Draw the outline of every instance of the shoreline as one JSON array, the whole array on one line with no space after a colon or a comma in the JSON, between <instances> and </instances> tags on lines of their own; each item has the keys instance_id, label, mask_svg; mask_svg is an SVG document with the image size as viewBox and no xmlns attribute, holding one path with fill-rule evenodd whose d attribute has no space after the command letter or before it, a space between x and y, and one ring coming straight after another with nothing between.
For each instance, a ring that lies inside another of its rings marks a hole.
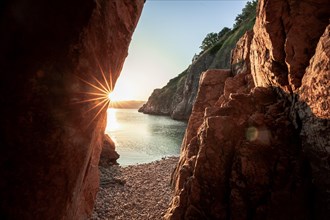
<instances>
[{"instance_id":1,"label":"shoreline","mask_svg":"<svg viewBox=\"0 0 330 220\"><path fill-rule=\"evenodd\" d=\"M148 163L124 166L116 165L108 167L99 167L100 173L100 188L96 199L93 213L91 219L94 220L106 220L132 219L136 220L155 219L161 219L169 206L172 196L172 190L170 184L171 175L179 159L176 155L175 156L167 157Z\"/></svg>"},{"instance_id":2,"label":"shoreline","mask_svg":"<svg viewBox=\"0 0 330 220\"><path fill-rule=\"evenodd\" d=\"M180 156L179 154L163 156L164 157L156 157L152 159L145 159L144 158L145 162L136 163L132 164L127 164L127 162L125 161L120 163L121 156L123 154L119 154L120 156L119 160L118 158L117 160L118 164L116 165L122 168L125 168L131 166L145 165L148 164L158 161L160 161L172 158L179 158ZM143 159L139 159L137 160L141 160Z\"/></svg>"}]
</instances>

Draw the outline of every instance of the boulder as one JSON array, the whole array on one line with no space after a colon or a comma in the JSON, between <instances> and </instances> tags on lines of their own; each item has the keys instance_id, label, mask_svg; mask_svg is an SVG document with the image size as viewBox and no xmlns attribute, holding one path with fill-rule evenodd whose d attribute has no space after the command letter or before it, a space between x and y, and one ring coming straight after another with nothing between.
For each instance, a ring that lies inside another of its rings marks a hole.
<instances>
[{"instance_id":1,"label":"boulder","mask_svg":"<svg viewBox=\"0 0 330 220\"><path fill-rule=\"evenodd\" d=\"M105 167L113 165L118 165L117 160L120 156L119 155L115 150L115 144L109 135L105 134L103 140L103 144L100 159L99 165Z\"/></svg>"}]
</instances>

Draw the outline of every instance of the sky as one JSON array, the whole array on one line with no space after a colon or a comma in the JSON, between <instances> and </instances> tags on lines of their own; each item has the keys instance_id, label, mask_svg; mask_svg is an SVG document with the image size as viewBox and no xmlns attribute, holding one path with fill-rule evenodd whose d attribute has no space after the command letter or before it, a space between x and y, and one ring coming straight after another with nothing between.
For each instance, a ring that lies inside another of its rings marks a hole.
<instances>
[{"instance_id":1,"label":"sky","mask_svg":"<svg viewBox=\"0 0 330 220\"><path fill-rule=\"evenodd\" d=\"M155 88L161 88L166 85L168 81L183 72L191 63L194 54L200 52L200 46L207 33L214 32L218 33L223 27L232 28L235 18L246 4L247 0L147 0L145 4L138 24L133 35L129 50L129 54L126 60L121 74L116 83L113 94L113 99L117 100L147 100Z\"/></svg>"}]
</instances>

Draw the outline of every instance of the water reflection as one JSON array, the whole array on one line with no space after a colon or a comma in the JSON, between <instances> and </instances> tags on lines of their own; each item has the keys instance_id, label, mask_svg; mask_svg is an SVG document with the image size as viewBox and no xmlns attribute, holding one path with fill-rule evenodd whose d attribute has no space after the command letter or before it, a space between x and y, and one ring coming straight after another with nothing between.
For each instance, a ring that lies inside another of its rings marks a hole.
<instances>
[{"instance_id":1,"label":"water reflection","mask_svg":"<svg viewBox=\"0 0 330 220\"><path fill-rule=\"evenodd\" d=\"M114 131L119 129L120 127L116 117L116 109L110 108L107 111L107 121L106 132Z\"/></svg>"},{"instance_id":2,"label":"water reflection","mask_svg":"<svg viewBox=\"0 0 330 220\"><path fill-rule=\"evenodd\" d=\"M136 109L108 109L108 121L106 131L116 143L116 149L121 156L118 161L121 165L125 165L150 162L161 158L165 156L174 155L178 155L180 151L180 147L186 126L186 122L174 121L168 117L148 115L140 113L138 113Z\"/></svg>"}]
</instances>

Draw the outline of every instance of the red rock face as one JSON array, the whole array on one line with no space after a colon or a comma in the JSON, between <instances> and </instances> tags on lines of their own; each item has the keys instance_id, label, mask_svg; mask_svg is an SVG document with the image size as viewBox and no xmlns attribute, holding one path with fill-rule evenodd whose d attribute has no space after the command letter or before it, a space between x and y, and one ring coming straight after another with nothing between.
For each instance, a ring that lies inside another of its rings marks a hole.
<instances>
[{"instance_id":1,"label":"red rock face","mask_svg":"<svg viewBox=\"0 0 330 220\"><path fill-rule=\"evenodd\" d=\"M247 31L240 39L237 43L236 46L232 52L231 63L231 70L234 76L240 73L250 73L251 68L250 59L250 47L252 39L254 34L253 31Z\"/></svg>"},{"instance_id":2,"label":"red rock face","mask_svg":"<svg viewBox=\"0 0 330 220\"><path fill-rule=\"evenodd\" d=\"M329 95L330 87L330 26L328 25L317 46L315 54L311 60L302 81L302 85L297 95L297 102L295 106L297 117L299 120L301 132L302 146L310 161L312 168L315 187L315 194L317 211L316 214L318 218L322 218L324 216L329 216L330 211L329 204L329 200L330 196L328 190L330 187L329 163L330 151L329 147L330 145L330 122L330 93Z\"/></svg>"},{"instance_id":3,"label":"red rock face","mask_svg":"<svg viewBox=\"0 0 330 220\"><path fill-rule=\"evenodd\" d=\"M260 0L257 20L253 34L245 34L238 44L232 55L232 73L235 77L227 77L220 85L205 87L201 81L198 96L202 98L196 100L183 143L179 164L173 174L172 183L175 190L175 194L164 219L318 219L327 219L330 214L328 189L330 188L329 169L329 118L329 47L329 27L325 28L330 17L328 1L276 1ZM312 20L300 22L308 17ZM210 95L212 102L207 102ZM218 94L218 100L214 94Z\"/></svg>"},{"instance_id":4,"label":"red rock face","mask_svg":"<svg viewBox=\"0 0 330 220\"><path fill-rule=\"evenodd\" d=\"M264 0L259 2L257 17L254 29L255 35L252 42L251 49L252 52L250 56L252 67L252 73L256 86L274 86L279 87L287 92L294 91L301 86L301 80L308 65L309 61L315 52L316 45L325 28L328 24L329 14L329 1L325 0L305 1L298 1L284 0L278 1Z\"/></svg>"},{"instance_id":5,"label":"red rock face","mask_svg":"<svg viewBox=\"0 0 330 220\"><path fill-rule=\"evenodd\" d=\"M143 7L144 0L84 1L67 1L61 0L52 2L36 0L28 2L18 0L1 2L0 42L1 96L1 115L0 190L0 219L86 219L91 212L98 187L98 174L97 170L105 126L105 108L101 109L102 104L94 108L100 101L77 103L94 97L89 92L101 92L84 82L89 82L100 87L97 81L104 83L102 71L109 82L109 87L113 86L120 72L127 53L129 43Z\"/></svg>"},{"instance_id":6,"label":"red rock face","mask_svg":"<svg viewBox=\"0 0 330 220\"><path fill-rule=\"evenodd\" d=\"M187 177L191 176L193 166L190 165L195 162L198 149L194 146L189 144L195 141L197 133L199 128L203 122L205 108L213 106L218 99L222 94L223 89L225 80L230 76L230 70L208 70L202 74L199 85L198 95L196 98L195 104L187 126L186 133L182 145L180 160L177 169L174 173L174 179L176 179L175 183L176 187L181 189Z\"/></svg>"},{"instance_id":7,"label":"red rock face","mask_svg":"<svg viewBox=\"0 0 330 220\"><path fill-rule=\"evenodd\" d=\"M311 209L308 200L311 181L306 158L300 155L299 147L299 135L290 120L290 103L280 99L272 89L259 87L253 89L252 78L247 77L248 74L241 73L222 82L223 94L218 100L204 110L204 120L191 118L189 122L187 132L182 146L183 150L178 167L174 173L175 196L166 215L166 219L250 219L252 215L259 219L291 219L295 216L299 219L308 219L311 215ZM204 90L202 81L197 97L205 97L220 90L212 90L212 86ZM192 116L197 115L198 111L203 112L201 103L196 101Z\"/></svg>"}]
</instances>

